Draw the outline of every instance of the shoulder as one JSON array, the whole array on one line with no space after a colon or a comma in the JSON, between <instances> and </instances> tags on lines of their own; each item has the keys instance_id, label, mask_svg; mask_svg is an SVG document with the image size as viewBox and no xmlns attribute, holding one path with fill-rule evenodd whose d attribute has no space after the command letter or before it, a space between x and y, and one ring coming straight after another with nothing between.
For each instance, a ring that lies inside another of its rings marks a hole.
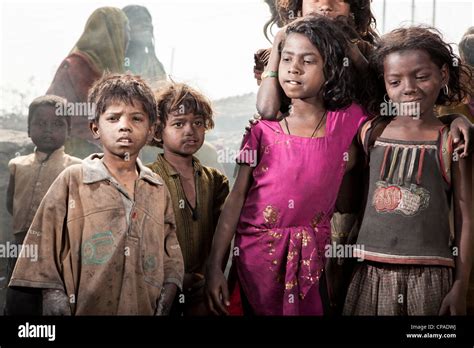
<instances>
[{"instance_id":1,"label":"shoulder","mask_svg":"<svg viewBox=\"0 0 474 348\"><path fill-rule=\"evenodd\" d=\"M344 118L357 119L366 118L368 117L368 113L366 112L362 106L356 103L352 103L352 104L344 108L335 110L333 111L329 111L331 112L338 117Z\"/></svg>"},{"instance_id":2,"label":"shoulder","mask_svg":"<svg viewBox=\"0 0 474 348\"><path fill-rule=\"evenodd\" d=\"M9 161L8 166L13 165L11 166L18 165L27 164L31 163L34 159L34 153L28 155L18 156L13 158Z\"/></svg>"},{"instance_id":3,"label":"shoulder","mask_svg":"<svg viewBox=\"0 0 474 348\"><path fill-rule=\"evenodd\" d=\"M346 108L338 109L333 111L329 111L328 119L326 127L329 132L335 132L350 135L351 137L355 135L357 131L361 126L369 117L367 112L359 105L355 103L353 103Z\"/></svg>"},{"instance_id":4,"label":"shoulder","mask_svg":"<svg viewBox=\"0 0 474 348\"><path fill-rule=\"evenodd\" d=\"M206 166L202 166L202 170L205 174L211 181L219 183L228 182L228 180L227 178L222 172L215 168Z\"/></svg>"},{"instance_id":5,"label":"shoulder","mask_svg":"<svg viewBox=\"0 0 474 348\"><path fill-rule=\"evenodd\" d=\"M275 120L256 120L250 125L251 126L246 128L246 131L244 135L249 134L247 133L260 134L267 133L280 132L281 128L279 124L279 121Z\"/></svg>"},{"instance_id":6,"label":"shoulder","mask_svg":"<svg viewBox=\"0 0 474 348\"><path fill-rule=\"evenodd\" d=\"M64 169L61 173L60 176L72 178L82 178L83 172L83 164L82 162L80 163L73 164Z\"/></svg>"},{"instance_id":7,"label":"shoulder","mask_svg":"<svg viewBox=\"0 0 474 348\"><path fill-rule=\"evenodd\" d=\"M66 165L69 166L76 164L81 164L82 162L82 160L80 158L66 154L64 156Z\"/></svg>"}]
</instances>

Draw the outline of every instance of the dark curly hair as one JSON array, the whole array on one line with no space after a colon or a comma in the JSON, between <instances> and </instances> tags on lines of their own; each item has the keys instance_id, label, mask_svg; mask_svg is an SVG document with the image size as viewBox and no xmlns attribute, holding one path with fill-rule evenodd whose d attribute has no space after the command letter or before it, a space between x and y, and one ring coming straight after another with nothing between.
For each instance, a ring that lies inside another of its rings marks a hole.
<instances>
[{"instance_id":1,"label":"dark curly hair","mask_svg":"<svg viewBox=\"0 0 474 348\"><path fill-rule=\"evenodd\" d=\"M382 36L376 43L376 48L373 52L369 60L370 73L376 84L372 95L372 99L369 103L369 108L371 112L378 113L386 91L383 74L384 72L384 61L388 54L400 51L419 50L423 50L428 53L431 59L440 69L446 64L449 72L449 80L448 84L449 94L445 95L441 90L436 101L436 105L444 105L454 103L462 102L469 92L469 86L466 84L472 81L472 72L461 61L459 57L455 55L451 47L448 43L444 42L441 34L437 29L424 26L413 26L406 28L398 28Z\"/></svg>"},{"instance_id":2,"label":"dark curly hair","mask_svg":"<svg viewBox=\"0 0 474 348\"><path fill-rule=\"evenodd\" d=\"M279 48L280 54L290 33L302 34L307 37L318 50L324 62L324 66L323 70L325 82L321 88L324 105L328 110L334 110L341 109L350 105L353 101L357 101L355 90L355 73L352 62L348 58L346 38L341 30L332 19L321 16L307 16L296 21L288 26L286 32L286 37L281 43Z\"/></svg>"},{"instance_id":3,"label":"dark curly hair","mask_svg":"<svg viewBox=\"0 0 474 348\"><path fill-rule=\"evenodd\" d=\"M371 44L379 37L375 30L376 20L371 10L370 6L371 0L345 0L350 6L350 10L353 15L349 19L353 27L360 37L363 40ZM303 0L265 0L270 9L271 17L264 25L264 33L267 39L269 31L274 24L281 28L301 16Z\"/></svg>"}]
</instances>

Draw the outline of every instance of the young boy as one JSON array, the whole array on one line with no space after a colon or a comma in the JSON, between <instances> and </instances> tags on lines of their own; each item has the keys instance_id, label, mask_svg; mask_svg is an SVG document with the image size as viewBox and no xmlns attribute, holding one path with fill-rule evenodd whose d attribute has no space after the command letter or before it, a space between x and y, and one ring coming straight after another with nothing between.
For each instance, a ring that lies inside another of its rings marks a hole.
<instances>
[{"instance_id":1,"label":"young boy","mask_svg":"<svg viewBox=\"0 0 474 348\"><path fill-rule=\"evenodd\" d=\"M193 155L203 146L205 131L213 127L212 110L210 103L207 98L197 91L184 84L173 83L163 88L156 95L157 99L159 119L157 132L153 144L163 147L164 153L158 155L156 162L149 165L151 169L162 177L170 191L177 222L177 231L179 243L183 252L185 271L183 287L183 292L176 297L173 309L173 314L182 315L205 315L209 314L204 301L203 291L205 266L209 253L216 225L224 202L229 192L229 186L227 178L216 169L201 165L198 159Z\"/></svg>"},{"instance_id":2,"label":"young boy","mask_svg":"<svg viewBox=\"0 0 474 348\"><path fill-rule=\"evenodd\" d=\"M37 98L30 104L28 114L28 135L36 146L34 153L14 158L9 162L10 178L7 193L7 210L13 217L13 234L15 249L19 250L42 199L53 182L64 169L71 165L81 163L80 159L65 154L64 146L70 127L70 120L66 117L56 116L56 109L65 105L66 99L48 94ZM38 296L25 292L8 289L5 313L7 315L38 314L40 305ZM17 258L10 258L8 277L11 277ZM34 257L33 250L27 250L27 245L23 256Z\"/></svg>"},{"instance_id":3,"label":"young boy","mask_svg":"<svg viewBox=\"0 0 474 348\"><path fill-rule=\"evenodd\" d=\"M14 271L10 286L40 288L43 295L43 315L142 315L167 314L177 289L181 287L183 274L183 263L181 251L176 236L175 220L169 193L159 177L141 164L137 157L140 150L152 135L153 125L156 119L156 102L152 92L141 78L129 75L109 75L102 78L89 91L89 102L96 106L95 113L90 125L94 138L101 141L104 154L93 154L85 159L82 164L68 167L52 185L42 202L27 235L25 243L39 245L39 257L37 262L20 259Z\"/></svg>"}]
</instances>

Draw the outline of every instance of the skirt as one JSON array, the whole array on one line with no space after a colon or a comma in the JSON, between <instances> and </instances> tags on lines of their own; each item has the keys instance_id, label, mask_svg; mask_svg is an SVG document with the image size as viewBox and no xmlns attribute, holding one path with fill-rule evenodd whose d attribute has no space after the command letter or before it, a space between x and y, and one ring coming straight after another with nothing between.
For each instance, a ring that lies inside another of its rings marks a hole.
<instances>
[{"instance_id":1,"label":"skirt","mask_svg":"<svg viewBox=\"0 0 474 348\"><path fill-rule=\"evenodd\" d=\"M364 262L357 266L350 284L344 306L343 315L394 316L438 315L441 304L444 298L450 290L453 282L452 268L441 266L398 265L370 262Z\"/></svg>"}]
</instances>

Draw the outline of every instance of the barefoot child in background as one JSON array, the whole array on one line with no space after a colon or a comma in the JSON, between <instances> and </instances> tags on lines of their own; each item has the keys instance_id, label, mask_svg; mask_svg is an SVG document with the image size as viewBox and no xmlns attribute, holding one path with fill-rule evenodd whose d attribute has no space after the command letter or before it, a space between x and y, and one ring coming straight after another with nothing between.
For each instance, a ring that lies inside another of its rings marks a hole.
<instances>
[{"instance_id":1,"label":"barefoot child in background","mask_svg":"<svg viewBox=\"0 0 474 348\"><path fill-rule=\"evenodd\" d=\"M225 204L214 237L207 273L207 290L209 306L214 313L228 314L229 301L228 288L221 267L232 238L236 232L234 252L239 282L242 286L244 303L248 302L245 314L270 315L323 315L323 305L321 296L325 289L320 287L320 281L324 275L325 247L330 241L330 222L343 174L353 165L344 161L344 154L354 149L351 145L358 129L366 117L360 106L354 104L354 84L352 68L344 66L343 61L347 54L345 37L334 21L320 16L301 19L288 26L285 39L282 44L278 80L285 93L292 101L291 112L281 121L258 121L245 136L237 160L240 165L235 184ZM352 152L349 158L356 157Z\"/></svg>"},{"instance_id":2,"label":"barefoot child in background","mask_svg":"<svg viewBox=\"0 0 474 348\"><path fill-rule=\"evenodd\" d=\"M465 82L471 79L465 66L452 64L458 59L436 31L412 26L407 29L397 29L382 37L371 61L380 82L380 97L373 105L382 105L383 99L395 105L397 114L392 118L385 116L384 127L371 127L376 120L366 123L361 133L361 139L370 158L370 179L368 200L357 242L359 254L365 261L358 265L351 281L344 309L344 315L461 315L466 313L466 299L473 249L471 203L472 186L471 157L453 155L450 131L435 116L433 106L462 101L468 91ZM454 234L450 234L449 215L451 196L454 206Z\"/></svg>"},{"instance_id":3,"label":"barefoot child in background","mask_svg":"<svg viewBox=\"0 0 474 348\"><path fill-rule=\"evenodd\" d=\"M64 144L70 129L70 119L66 117L56 116L56 110L65 105L66 100L60 97L52 95L37 97L30 105L28 112L28 134L36 147L34 153L29 155L16 157L9 162L10 178L7 194L7 209L13 216L13 233L15 245L21 245L24 239L42 199L57 176L66 168L71 165L81 163L81 159L67 155L64 151ZM40 314L40 302L41 298L26 290L21 291L8 288L5 311L5 315L17 315ZM10 278L16 262L16 258L10 260L8 277Z\"/></svg>"},{"instance_id":4,"label":"barefoot child in background","mask_svg":"<svg viewBox=\"0 0 474 348\"><path fill-rule=\"evenodd\" d=\"M176 218L177 232L178 239L183 253L185 268L182 296L177 296L173 308L173 314L189 316L209 314L204 301L204 270L209 254L214 233L221 211L224 202L229 192L229 186L227 178L216 169L202 165L194 155L203 145L206 131L213 128L213 113L210 102L206 97L194 89L184 84L175 83L162 87L156 95L158 107L159 122L154 142L164 150L164 154L159 154L156 161L148 166L163 179L170 192Z\"/></svg>"},{"instance_id":5,"label":"barefoot child in background","mask_svg":"<svg viewBox=\"0 0 474 348\"><path fill-rule=\"evenodd\" d=\"M161 178L143 165L137 157L140 150L153 135L153 126L156 119L156 102L151 90L141 78L129 75L110 75L102 78L90 89L89 102L96 106L90 128L95 139L100 140L104 150L104 154L94 154L83 160L82 164L69 167L55 181L41 203L25 239L25 243L38 246L39 256L36 262L19 258L9 286L42 289L44 315L148 315L168 313L177 290L182 285L183 261L176 235L176 225L170 195Z\"/></svg>"}]
</instances>

